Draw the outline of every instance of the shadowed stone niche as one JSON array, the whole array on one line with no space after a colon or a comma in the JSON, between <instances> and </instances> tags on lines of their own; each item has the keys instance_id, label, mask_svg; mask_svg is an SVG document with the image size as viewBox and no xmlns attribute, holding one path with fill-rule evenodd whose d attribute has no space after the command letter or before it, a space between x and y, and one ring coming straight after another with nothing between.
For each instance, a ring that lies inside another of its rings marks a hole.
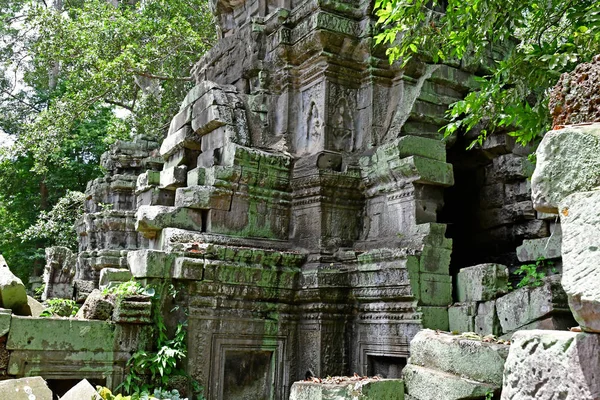
<instances>
[{"instance_id":1,"label":"shadowed stone niche","mask_svg":"<svg viewBox=\"0 0 600 400\"><path fill-rule=\"evenodd\" d=\"M204 387L207 399L288 399L292 382L304 378L309 370L314 376L376 374L397 378L406 362L410 341L422 327L448 329L448 305L452 303L452 286L449 268L453 242L445 237L446 225L437 222L445 188L454 184L452 166L446 162L446 147L439 132L448 105L462 98L474 86L472 76L459 65L432 66L415 59L404 69L389 64L383 48L373 48L374 22L369 1L278 0L214 0L213 5L222 38L191 70L197 84L185 97L159 149L152 142L123 143L106 156L110 174L88 186L87 213L79 227L81 238L75 281L98 287L100 270L127 267L135 278L146 284L172 283L178 290L176 311L165 314L169 325L188 319L188 373ZM99 203L114 205L104 210Z\"/></svg>"}]
</instances>

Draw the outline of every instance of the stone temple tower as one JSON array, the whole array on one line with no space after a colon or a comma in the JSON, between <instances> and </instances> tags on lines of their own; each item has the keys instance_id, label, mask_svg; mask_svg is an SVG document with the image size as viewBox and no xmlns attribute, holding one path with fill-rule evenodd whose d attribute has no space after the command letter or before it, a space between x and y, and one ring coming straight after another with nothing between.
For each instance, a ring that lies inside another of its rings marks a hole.
<instances>
[{"instance_id":1,"label":"stone temple tower","mask_svg":"<svg viewBox=\"0 0 600 400\"><path fill-rule=\"evenodd\" d=\"M371 0L213 0L213 6L221 40L192 69L197 84L186 96L160 149L161 161L136 178L135 229L144 237L124 254L133 276L147 283L170 282L180 290L176 301L181 309L170 316L188 320L188 373L205 387L208 399L287 399L291 382L304 378L307 372L319 376L359 373L397 378L408 357L408 343L421 327L448 329L447 306L453 301L449 266L452 243L445 235L446 226L437 222L437 213L443 205L443 189L454 184L452 166L446 162L446 148L439 132L448 105L464 96L472 85L472 76L459 65L430 66L415 60L404 69L389 64L384 49L375 46ZM83 266L79 278L98 275L85 273Z\"/></svg>"}]
</instances>

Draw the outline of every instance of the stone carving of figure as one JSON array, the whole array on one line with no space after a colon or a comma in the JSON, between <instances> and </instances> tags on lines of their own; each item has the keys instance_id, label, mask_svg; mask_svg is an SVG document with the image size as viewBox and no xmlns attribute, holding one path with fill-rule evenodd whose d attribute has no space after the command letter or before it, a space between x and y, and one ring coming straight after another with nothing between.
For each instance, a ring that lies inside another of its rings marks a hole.
<instances>
[{"instance_id":1,"label":"stone carving of figure","mask_svg":"<svg viewBox=\"0 0 600 400\"><path fill-rule=\"evenodd\" d=\"M323 122L320 117L318 108L314 102L311 102L307 118L306 131L306 136L304 140L306 144L305 149L305 153L311 153L318 149L323 133Z\"/></svg>"},{"instance_id":2,"label":"stone carving of figure","mask_svg":"<svg viewBox=\"0 0 600 400\"><path fill-rule=\"evenodd\" d=\"M342 97L336 104L332 120L332 150L339 151L353 151L355 147L354 138L354 133L353 120L347 100Z\"/></svg>"}]
</instances>

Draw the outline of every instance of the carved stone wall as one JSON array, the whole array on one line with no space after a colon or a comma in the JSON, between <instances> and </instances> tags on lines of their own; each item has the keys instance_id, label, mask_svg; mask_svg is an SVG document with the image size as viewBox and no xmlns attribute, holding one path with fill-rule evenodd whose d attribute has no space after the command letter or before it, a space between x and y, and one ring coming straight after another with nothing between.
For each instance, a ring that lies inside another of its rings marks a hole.
<instances>
[{"instance_id":1,"label":"carved stone wall","mask_svg":"<svg viewBox=\"0 0 600 400\"><path fill-rule=\"evenodd\" d=\"M161 146L145 141L118 144L102 159L108 175L89 184L85 218L79 223L80 245L75 284L81 294L98 285L99 271L105 267L129 268L134 276L146 284L168 281L180 289L175 302L179 309L167 315L171 325L188 318L188 372L205 387L208 399L253 398L288 399L291 383L310 374L321 376L357 373L397 378L409 355L408 343L422 327L448 329L448 307L452 302L452 281L449 269L452 246L438 217L444 205L444 190L454 184L453 168L446 160L446 147L439 132L448 105L463 97L473 86L472 76L458 65L431 66L415 59L404 69L389 64L383 48L373 47L374 24L371 1L291 0L218 0L213 3L222 38L192 69L196 84L183 101Z\"/></svg>"}]
</instances>

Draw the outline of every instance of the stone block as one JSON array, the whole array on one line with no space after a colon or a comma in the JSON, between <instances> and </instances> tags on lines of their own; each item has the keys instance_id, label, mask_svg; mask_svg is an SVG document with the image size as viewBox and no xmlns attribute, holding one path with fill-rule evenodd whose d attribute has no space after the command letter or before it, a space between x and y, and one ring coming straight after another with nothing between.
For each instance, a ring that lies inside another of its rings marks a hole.
<instances>
[{"instance_id":1,"label":"stone block","mask_svg":"<svg viewBox=\"0 0 600 400\"><path fill-rule=\"evenodd\" d=\"M566 308L566 296L560 284L560 276L556 275L545 279L543 285L538 287L524 287L516 290L496 300L496 307L497 313L502 329L505 334L516 330L523 326L556 312L563 312Z\"/></svg>"},{"instance_id":2,"label":"stone block","mask_svg":"<svg viewBox=\"0 0 600 400\"><path fill-rule=\"evenodd\" d=\"M129 295L117 300L112 316L112 320L117 323L124 324L152 324L152 304L150 296L142 295Z\"/></svg>"},{"instance_id":3,"label":"stone block","mask_svg":"<svg viewBox=\"0 0 600 400\"><path fill-rule=\"evenodd\" d=\"M537 159L535 171L532 177L532 199L536 210L547 213L558 214L558 204L569 195L578 192L588 191L600 186L600 122L587 125L569 126L562 129L550 131L544 137L536 151Z\"/></svg>"},{"instance_id":4,"label":"stone block","mask_svg":"<svg viewBox=\"0 0 600 400\"><path fill-rule=\"evenodd\" d=\"M205 183L205 168L197 167L199 168L195 168L188 171L187 181L187 185L189 186L193 186L204 185Z\"/></svg>"},{"instance_id":5,"label":"stone block","mask_svg":"<svg viewBox=\"0 0 600 400\"><path fill-rule=\"evenodd\" d=\"M60 399L63 400L102 400L100 396L95 389L85 378L64 394Z\"/></svg>"},{"instance_id":6,"label":"stone block","mask_svg":"<svg viewBox=\"0 0 600 400\"><path fill-rule=\"evenodd\" d=\"M37 376L35 377L31 377L16 379L5 380L0 382L0 398L8 400L53 400L53 394L42 377Z\"/></svg>"},{"instance_id":7,"label":"stone block","mask_svg":"<svg viewBox=\"0 0 600 400\"><path fill-rule=\"evenodd\" d=\"M598 205L600 201L600 191L574 193L560 202L560 213L563 236L562 245L562 256L563 266L562 285L568 297L569 305L576 320L585 331L600 332L600 216L598 212ZM600 124L596 132L600 141Z\"/></svg>"},{"instance_id":8,"label":"stone block","mask_svg":"<svg viewBox=\"0 0 600 400\"><path fill-rule=\"evenodd\" d=\"M175 279L198 280L202 280L204 276L204 269L205 263L204 259L200 258L179 257L175 259L173 274L173 278Z\"/></svg>"},{"instance_id":9,"label":"stone block","mask_svg":"<svg viewBox=\"0 0 600 400\"><path fill-rule=\"evenodd\" d=\"M213 209L228 211L230 210L233 196L233 191L227 189L217 188L210 186L189 186L187 187L176 189L175 204L176 207L184 207L196 209L202 209L206 210Z\"/></svg>"},{"instance_id":10,"label":"stone block","mask_svg":"<svg viewBox=\"0 0 600 400\"><path fill-rule=\"evenodd\" d=\"M85 302L78 312L77 314L77 318L82 318L92 320L108 320L111 318L114 307L114 299L107 295L103 295L101 291L97 289L94 289L87 298Z\"/></svg>"},{"instance_id":11,"label":"stone block","mask_svg":"<svg viewBox=\"0 0 600 400\"><path fill-rule=\"evenodd\" d=\"M561 258L562 238L562 231L559 224L557 227L550 237L535 239L528 239L523 241L523 244L516 249L518 260L522 262L536 261L540 258L547 259Z\"/></svg>"},{"instance_id":12,"label":"stone block","mask_svg":"<svg viewBox=\"0 0 600 400\"><path fill-rule=\"evenodd\" d=\"M403 377L406 389L406 393L416 400L451 400L474 399L484 399L488 391L493 391L498 388L493 385L479 382L464 378L451 374L410 364L403 369Z\"/></svg>"},{"instance_id":13,"label":"stone block","mask_svg":"<svg viewBox=\"0 0 600 400\"><path fill-rule=\"evenodd\" d=\"M494 300L480 303L477 306L477 314L475 317L475 332L480 335L491 335L501 336L502 330L496 310L496 301Z\"/></svg>"},{"instance_id":14,"label":"stone block","mask_svg":"<svg viewBox=\"0 0 600 400\"><path fill-rule=\"evenodd\" d=\"M477 313L477 304L474 302L468 302L466 303L456 303L448 308L449 326L449 331L454 332L462 333L465 332L475 332L475 317Z\"/></svg>"},{"instance_id":15,"label":"stone block","mask_svg":"<svg viewBox=\"0 0 600 400\"><path fill-rule=\"evenodd\" d=\"M32 317L39 317L42 312L44 311L45 307L39 302L35 299L30 296L27 296L28 304L30 311ZM0 315L0 320L2 316L3 315ZM2 330L0 327L0 331ZM1 333L0 336L2 336Z\"/></svg>"},{"instance_id":16,"label":"stone block","mask_svg":"<svg viewBox=\"0 0 600 400\"><path fill-rule=\"evenodd\" d=\"M186 106L177 114L172 118L169 128L168 137L164 140L166 141L169 137L177 135L177 133L186 128L192 130L185 125L189 125L191 123L192 115L192 106ZM161 148L161 155L163 155L162 152L162 145Z\"/></svg>"},{"instance_id":17,"label":"stone block","mask_svg":"<svg viewBox=\"0 0 600 400\"><path fill-rule=\"evenodd\" d=\"M452 250L444 248L436 247L429 245L424 245L422 251L420 259L420 271L426 273L449 275L449 268Z\"/></svg>"},{"instance_id":18,"label":"stone block","mask_svg":"<svg viewBox=\"0 0 600 400\"><path fill-rule=\"evenodd\" d=\"M130 281L134 277L129 269L111 268L105 268L100 271L99 285L100 289L107 287L112 283L118 283Z\"/></svg>"},{"instance_id":19,"label":"stone block","mask_svg":"<svg viewBox=\"0 0 600 400\"><path fill-rule=\"evenodd\" d=\"M479 221L481 228L486 229L504 225L510 224L524 220L530 220L535 219L536 214L531 201L528 200L517 203L507 204L500 208L496 208L482 211L479 212Z\"/></svg>"},{"instance_id":20,"label":"stone block","mask_svg":"<svg viewBox=\"0 0 600 400\"><path fill-rule=\"evenodd\" d=\"M358 380L351 378L341 378L336 377L327 379L325 383L305 382L295 382L292 386L289 400L322 400L326 399L347 400L353 400L357 399L366 400L404 400L404 384L402 380L390 379L364 379ZM332 383L339 380L339 383Z\"/></svg>"},{"instance_id":21,"label":"stone block","mask_svg":"<svg viewBox=\"0 0 600 400\"><path fill-rule=\"evenodd\" d=\"M0 294L1 306L12 310L15 314L24 315L28 315L27 296L25 287L20 278L16 277L10 270L3 257L0 261Z\"/></svg>"},{"instance_id":22,"label":"stone block","mask_svg":"<svg viewBox=\"0 0 600 400\"><path fill-rule=\"evenodd\" d=\"M202 109L202 104L198 103L194 105L192 117L193 118L191 123L193 131L198 135L205 135L224 125L234 125L234 118L233 111L229 106L223 105L211 105L206 108Z\"/></svg>"},{"instance_id":23,"label":"stone block","mask_svg":"<svg viewBox=\"0 0 600 400\"><path fill-rule=\"evenodd\" d=\"M539 330L562 331L567 331L571 328L577 325L577 324L570 312L566 312L562 313L554 314L548 317L543 319L537 320L520 328L520 330ZM510 341L514 333L512 332L502 336L502 338Z\"/></svg>"},{"instance_id":24,"label":"stone block","mask_svg":"<svg viewBox=\"0 0 600 400\"><path fill-rule=\"evenodd\" d=\"M410 343L410 364L437 370L480 382L488 383L498 387L502 385L504 365L509 351L509 345L481 341L466 338L460 335L456 335L425 329L419 332Z\"/></svg>"},{"instance_id":25,"label":"stone block","mask_svg":"<svg viewBox=\"0 0 600 400\"><path fill-rule=\"evenodd\" d=\"M446 224L434 223L427 223L423 224L420 224L415 227L415 231L414 235L423 235L421 242L425 245L429 245L433 247L445 249L452 250L452 239L446 238L445 234L447 226ZM432 272L424 268L423 271L426 272Z\"/></svg>"},{"instance_id":26,"label":"stone block","mask_svg":"<svg viewBox=\"0 0 600 400\"><path fill-rule=\"evenodd\" d=\"M184 166L175 166L167 169L160 172L160 188L169 189L173 190L178 187L186 186L187 174L187 166L183 165Z\"/></svg>"},{"instance_id":27,"label":"stone block","mask_svg":"<svg viewBox=\"0 0 600 400\"><path fill-rule=\"evenodd\" d=\"M173 190L161 189L154 187L145 191L137 193L136 202L136 207L138 208L141 206L173 206L174 202L175 194Z\"/></svg>"},{"instance_id":28,"label":"stone block","mask_svg":"<svg viewBox=\"0 0 600 400\"><path fill-rule=\"evenodd\" d=\"M143 236L150 239L155 238L159 231L168 227L198 231L202 231L203 223L201 211L188 208L169 207L161 206L140 206L136 214L136 220L135 227L137 231L141 232Z\"/></svg>"},{"instance_id":29,"label":"stone block","mask_svg":"<svg viewBox=\"0 0 600 400\"><path fill-rule=\"evenodd\" d=\"M216 90L221 90L221 87L217 83L210 81L206 80L202 80L199 84L193 87L186 95L180 107L180 111L195 103L197 101L208 92Z\"/></svg>"},{"instance_id":30,"label":"stone block","mask_svg":"<svg viewBox=\"0 0 600 400\"><path fill-rule=\"evenodd\" d=\"M431 306L449 306L452 302L452 277L448 275L443 275L422 273L419 275L420 293L419 304Z\"/></svg>"},{"instance_id":31,"label":"stone block","mask_svg":"<svg viewBox=\"0 0 600 400\"><path fill-rule=\"evenodd\" d=\"M509 273L507 267L503 265L488 263L461 269L457 276L457 296L459 302L480 301L485 301L494 299L508 292L508 279Z\"/></svg>"},{"instance_id":32,"label":"stone block","mask_svg":"<svg viewBox=\"0 0 600 400\"><path fill-rule=\"evenodd\" d=\"M193 150L186 148L179 148L167 157L165 162L163 165L163 170L167 170L172 167L185 166L193 169L196 165L198 157L200 154L200 150Z\"/></svg>"},{"instance_id":33,"label":"stone block","mask_svg":"<svg viewBox=\"0 0 600 400\"><path fill-rule=\"evenodd\" d=\"M448 331L449 327L448 312L448 307L444 307L422 306L420 310L422 314L422 324L424 328L437 329L444 331Z\"/></svg>"},{"instance_id":34,"label":"stone block","mask_svg":"<svg viewBox=\"0 0 600 400\"><path fill-rule=\"evenodd\" d=\"M594 400L600 398L600 381L597 377L600 370L600 335L595 334L553 331L533 330L529 331L518 331L513 336L504 372L504 381L501 400L549 400L554 399L577 400Z\"/></svg>"},{"instance_id":35,"label":"stone block","mask_svg":"<svg viewBox=\"0 0 600 400\"><path fill-rule=\"evenodd\" d=\"M486 168L486 176L485 180L486 184L491 184L499 182L509 182L517 180L523 180L530 177L534 170L534 165L525 157L510 153L494 158L492 164Z\"/></svg>"},{"instance_id":36,"label":"stone block","mask_svg":"<svg viewBox=\"0 0 600 400\"><path fill-rule=\"evenodd\" d=\"M152 171L148 170L138 176L136 184L136 193L147 190L153 186L158 186L160 183L160 171Z\"/></svg>"},{"instance_id":37,"label":"stone block","mask_svg":"<svg viewBox=\"0 0 600 400\"><path fill-rule=\"evenodd\" d=\"M394 152L400 158L415 156L423 157L443 162L446 162L446 147L443 141L408 135L399 138L389 144L386 144L379 147L378 151L382 151L387 153Z\"/></svg>"},{"instance_id":38,"label":"stone block","mask_svg":"<svg viewBox=\"0 0 600 400\"><path fill-rule=\"evenodd\" d=\"M108 352L111 356L114 346L114 336L115 326L106 322L89 320L36 318L13 316L6 346L9 350L69 351L71 352L88 351Z\"/></svg>"},{"instance_id":39,"label":"stone block","mask_svg":"<svg viewBox=\"0 0 600 400\"><path fill-rule=\"evenodd\" d=\"M505 184L505 193L504 198L506 202L512 202L531 201L531 184L530 180L526 180L510 183Z\"/></svg>"},{"instance_id":40,"label":"stone block","mask_svg":"<svg viewBox=\"0 0 600 400\"><path fill-rule=\"evenodd\" d=\"M130 251L127 257L128 264L132 273L135 278L170 278L175 257L171 254L155 250L147 250Z\"/></svg>"},{"instance_id":41,"label":"stone block","mask_svg":"<svg viewBox=\"0 0 600 400\"><path fill-rule=\"evenodd\" d=\"M12 316L12 312L10 309L6 309L0 308L0 337L4 336L5 335L9 332L11 321Z\"/></svg>"}]
</instances>

